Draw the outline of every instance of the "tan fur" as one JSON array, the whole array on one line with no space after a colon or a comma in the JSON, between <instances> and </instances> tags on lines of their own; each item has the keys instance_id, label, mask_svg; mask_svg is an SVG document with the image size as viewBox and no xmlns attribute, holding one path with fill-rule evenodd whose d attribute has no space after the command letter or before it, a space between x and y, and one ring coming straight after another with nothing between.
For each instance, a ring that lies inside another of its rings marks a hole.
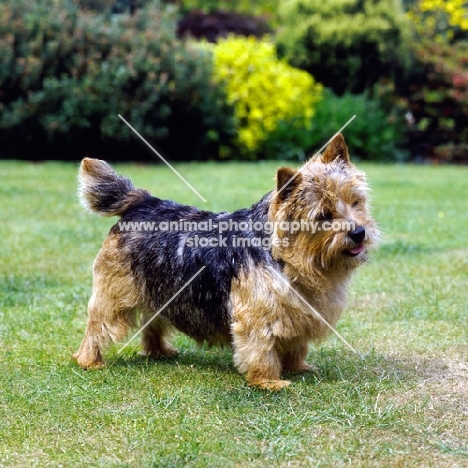
<instances>
[{"instance_id":1,"label":"tan fur","mask_svg":"<svg viewBox=\"0 0 468 468\"><path fill-rule=\"evenodd\" d=\"M150 323L142 330L142 355L156 359L175 355L177 351L169 344L166 338L174 331L172 325L162 317L151 319L155 311L145 311L141 296L142 292L135 283L135 279L130 270L129 257L117 243L118 237L109 235L95 260L93 268L93 292L88 305L88 321L85 336L80 347L73 357L82 368L94 368L101 367L105 364L100 351L110 342L118 342L127 335L129 328L136 325L136 312L143 312L141 318L141 326Z\"/></svg>"},{"instance_id":2,"label":"tan fur","mask_svg":"<svg viewBox=\"0 0 468 468\"><path fill-rule=\"evenodd\" d=\"M84 368L100 367L105 364L100 351L111 341L116 342L126 336L129 327L135 324L135 314L139 301L138 290L135 285L133 276L130 271L128 260L117 244L117 237L110 235L104 242L103 246L95 260L93 268L93 292L88 305L88 322L84 338L79 349L73 356L79 365Z\"/></svg>"},{"instance_id":3,"label":"tan fur","mask_svg":"<svg viewBox=\"0 0 468 468\"><path fill-rule=\"evenodd\" d=\"M233 282L232 295L234 315L232 329L236 366L245 374L250 385L275 390L289 385L289 381L280 380L281 371L299 372L316 369L305 361L309 341L321 342L331 331L298 297L297 292L334 328L346 304L348 284L353 270L358 264L357 260L343 257L343 249L354 244L348 237L348 232L325 231L312 235L308 232L300 231L294 235L277 229L273 237L281 240L288 236L288 246L273 244L273 256L285 263L283 272L272 273L268 270L254 267L247 269L244 275ZM376 224L370 217L366 195L368 190L364 175L351 165L346 144L339 134L328 147L324 154L310 161L298 172L288 168L280 168L277 177L278 192L270 207L270 221L314 220L320 213L329 212L334 221L353 221L358 225L366 227L368 245L377 242L378 232ZM339 174L340 164L345 165L349 173ZM329 176L331 164L336 164L336 174ZM359 264L367 257L360 256Z\"/></svg>"},{"instance_id":4,"label":"tan fur","mask_svg":"<svg viewBox=\"0 0 468 468\"><path fill-rule=\"evenodd\" d=\"M331 325L335 326L340 316L345 303L346 284L336 283L331 279L315 285L316 289L312 292L298 283L291 281L289 276L277 271L274 273L266 269L250 268L244 275L233 281L231 296L233 304L233 320L232 329L234 353L234 361L240 372L245 373L249 385L275 390L279 386L289 385L289 382L280 380L281 371L298 372L314 370L316 368L305 361L310 341L321 342L329 333L329 329L299 297L295 290L315 309L320 311L321 316Z\"/></svg>"}]
</instances>

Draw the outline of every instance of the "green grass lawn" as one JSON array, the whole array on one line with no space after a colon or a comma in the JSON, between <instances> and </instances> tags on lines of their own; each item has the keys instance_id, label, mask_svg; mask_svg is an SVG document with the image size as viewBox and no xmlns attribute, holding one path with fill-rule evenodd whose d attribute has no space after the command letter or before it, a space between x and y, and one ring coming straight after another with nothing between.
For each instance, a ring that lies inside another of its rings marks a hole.
<instances>
[{"instance_id":1,"label":"green grass lawn","mask_svg":"<svg viewBox=\"0 0 468 468\"><path fill-rule=\"evenodd\" d=\"M277 466L300 467L378 466L468 467L468 168L400 165L359 165L367 172L373 190L374 214L384 233L383 243L369 264L359 270L353 282L348 307L337 329L363 356L355 356L335 337L310 352L309 362L317 364L321 374L291 376L293 385L279 394L250 389L233 366L230 350L200 348L182 335L174 339L181 355L167 362L149 362L139 356L136 341L119 356L115 345L105 354L109 367L96 371L83 371L72 362L71 353L78 348L84 333L87 303L91 290L91 265L110 226L116 221L86 214L76 201L76 164L0 162L0 204L2 212L0 306L0 467L250 467ZM209 202L204 204L165 166L118 165L118 169L154 194L216 211L250 205L272 187L277 163L234 164L182 164L175 166Z\"/></svg>"}]
</instances>

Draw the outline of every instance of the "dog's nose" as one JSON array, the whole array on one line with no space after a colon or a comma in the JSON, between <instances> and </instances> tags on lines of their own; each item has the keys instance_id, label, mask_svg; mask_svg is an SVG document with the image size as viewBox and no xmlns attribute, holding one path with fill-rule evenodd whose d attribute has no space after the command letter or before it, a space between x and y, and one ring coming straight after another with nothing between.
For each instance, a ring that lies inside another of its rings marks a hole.
<instances>
[{"instance_id":1,"label":"dog's nose","mask_svg":"<svg viewBox=\"0 0 468 468\"><path fill-rule=\"evenodd\" d=\"M362 243L365 237L365 230L362 226L358 226L355 230L348 232L348 236L355 242L358 244Z\"/></svg>"}]
</instances>

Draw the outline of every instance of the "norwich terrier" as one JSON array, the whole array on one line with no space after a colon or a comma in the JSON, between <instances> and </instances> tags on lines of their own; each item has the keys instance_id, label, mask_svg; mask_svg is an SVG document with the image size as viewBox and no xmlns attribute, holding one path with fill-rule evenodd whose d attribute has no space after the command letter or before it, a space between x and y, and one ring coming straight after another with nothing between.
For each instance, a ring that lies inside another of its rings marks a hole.
<instances>
[{"instance_id":1,"label":"norwich terrier","mask_svg":"<svg viewBox=\"0 0 468 468\"><path fill-rule=\"evenodd\" d=\"M249 385L277 391L291 383L281 379L282 372L301 372L314 368L305 361L309 341L320 342L337 322L345 305L349 280L354 269L367 260L369 249L376 244L379 235L376 223L370 218L365 175L350 163L347 146L342 136L337 134L322 155L315 156L298 171L283 167L278 170L276 187L250 208L230 213L214 213L151 196L147 191L135 188L129 179L118 176L105 161L86 158L82 161L79 177L81 202L86 208L104 216L118 215L122 218L111 230L94 262L93 292L88 305L88 321L84 339L74 358L83 369L105 365L101 352L109 342L122 340L140 316L143 353L152 358L172 356L177 352L167 340L175 328L201 343L232 345L235 365L245 375Z\"/></svg>"}]
</instances>

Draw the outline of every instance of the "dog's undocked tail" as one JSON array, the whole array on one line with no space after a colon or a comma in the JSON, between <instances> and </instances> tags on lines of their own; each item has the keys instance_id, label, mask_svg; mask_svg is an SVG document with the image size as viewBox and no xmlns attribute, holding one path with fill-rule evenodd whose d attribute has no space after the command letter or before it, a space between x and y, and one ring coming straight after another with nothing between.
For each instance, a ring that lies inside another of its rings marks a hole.
<instances>
[{"instance_id":1,"label":"dog's undocked tail","mask_svg":"<svg viewBox=\"0 0 468 468\"><path fill-rule=\"evenodd\" d=\"M117 215L121 216L130 208L150 196L149 192L145 190L135 188L130 179L118 175L109 164L102 160L89 158L84 158L81 163L79 174L79 195L82 205L89 210L103 216L112 216Z\"/></svg>"}]
</instances>

